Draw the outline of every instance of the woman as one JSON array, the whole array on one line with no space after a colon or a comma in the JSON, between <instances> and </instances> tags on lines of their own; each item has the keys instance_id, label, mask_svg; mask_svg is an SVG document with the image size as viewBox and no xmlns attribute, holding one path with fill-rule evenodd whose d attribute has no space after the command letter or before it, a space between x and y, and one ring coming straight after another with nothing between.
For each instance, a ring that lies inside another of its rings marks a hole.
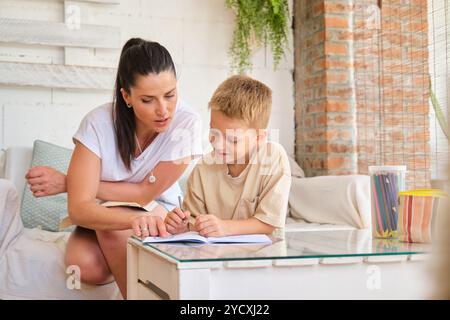
<instances>
[{"instance_id":1,"label":"woman","mask_svg":"<svg viewBox=\"0 0 450 320\"><path fill-rule=\"evenodd\" d=\"M126 241L133 233L139 237L168 235L162 217L177 204L177 198L181 193L177 181L194 157L201 155L201 133L200 118L178 99L175 67L169 52L160 44L135 38L129 40L123 47L119 63L113 104L102 105L86 115L73 138L75 146L66 178L60 173L48 168L34 168L26 175L35 196L42 196L64 192L67 184L69 217L78 227L71 235L66 248L66 264L80 266L81 281L91 284L103 284L111 281L113 275L122 294L126 299ZM152 214L143 214L139 211L122 207L108 208L100 205L96 200L130 201L145 205L154 200Z\"/></svg>"}]
</instances>

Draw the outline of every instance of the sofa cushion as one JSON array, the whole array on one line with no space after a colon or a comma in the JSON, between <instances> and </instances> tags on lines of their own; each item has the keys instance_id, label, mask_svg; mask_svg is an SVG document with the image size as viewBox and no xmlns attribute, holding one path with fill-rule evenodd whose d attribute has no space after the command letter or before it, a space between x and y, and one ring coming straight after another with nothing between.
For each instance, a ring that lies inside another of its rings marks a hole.
<instances>
[{"instance_id":1,"label":"sofa cushion","mask_svg":"<svg viewBox=\"0 0 450 320\"><path fill-rule=\"evenodd\" d=\"M302 219L298 219L290 217L286 218L286 224L285 231L286 233L293 232L298 232L303 231L301 232L312 231L329 231L350 230L356 230L356 228L348 225L339 225L324 223L311 223L306 221Z\"/></svg>"},{"instance_id":2,"label":"sofa cushion","mask_svg":"<svg viewBox=\"0 0 450 320\"><path fill-rule=\"evenodd\" d=\"M294 177L301 178L305 178L305 174L303 170L292 156L290 156L288 157L291 171L291 176Z\"/></svg>"},{"instance_id":3,"label":"sofa cushion","mask_svg":"<svg viewBox=\"0 0 450 320\"><path fill-rule=\"evenodd\" d=\"M25 185L23 195L21 209L21 216L25 227L30 228L41 228L50 231L59 231L59 224L62 219L67 216L67 194L65 193L52 196L42 197L38 198L34 197L27 184ZM36 140L34 143L31 166L48 166L62 172L67 173L68 168L72 152L73 151L44 141Z\"/></svg>"},{"instance_id":4,"label":"sofa cushion","mask_svg":"<svg viewBox=\"0 0 450 320\"><path fill-rule=\"evenodd\" d=\"M344 175L342 176L322 176L302 179L293 177L289 200L291 217L304 220L310 223L328 224L350 226L359 229L370 228L371 222L370 176L360 175Z\"/></svg>"}]
</instances>

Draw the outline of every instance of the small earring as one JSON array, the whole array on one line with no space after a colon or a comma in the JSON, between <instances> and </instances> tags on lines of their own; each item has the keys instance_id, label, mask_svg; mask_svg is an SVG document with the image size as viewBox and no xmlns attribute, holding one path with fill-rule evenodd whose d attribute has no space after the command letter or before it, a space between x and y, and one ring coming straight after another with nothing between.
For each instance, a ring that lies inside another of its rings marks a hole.
<instances>
[{"instance_id":1,"label":"small earring","mask_svg":"<svg viewBox=\"0 0 450 320\"><path fill-rule=\"evenodd\" d=\"M128 109L129 108L132 108L132 105L131 104L127 104Z\"/></svg>"},{"instance_id":2,"label":"small earring","mask_svg":"<svg viewBox=\"0 0 450 320\"><path fill-rule=\"evenodd\" d=\"M152 182L152 184L156 182L156 178L153 174L153 172L151 172L151 174L148 179L151 184Z\"/></svg>"}]
</instances>

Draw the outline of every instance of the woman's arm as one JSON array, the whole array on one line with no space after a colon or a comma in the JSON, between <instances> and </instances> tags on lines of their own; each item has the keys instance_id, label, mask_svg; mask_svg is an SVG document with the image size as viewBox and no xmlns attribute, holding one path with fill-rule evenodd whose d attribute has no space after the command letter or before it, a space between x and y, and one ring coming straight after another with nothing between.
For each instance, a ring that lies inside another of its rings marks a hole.
<instances>
[{"instance_id":1,"label":"woman's arm","mask_svg":"<svg viewBox=\"0 0 450 320\"><path fill-rule=\"evenodd\" d=\"M138 183L116 182L99 182L96 198L105 200L136 202L144 206L156 198L169 187L177 181L189 164L191 158L186 158L181 160L165 162L160 162L155 168L153 175L158 178L155 183L151 184L146 177L142 182ZM42 197L67 192L67 176L51 167L37 166L29 170L26 177L30 185L30 189L35 197Z\"/></svg>"},{"instance_id":2,"label":"woman's arm","mask_svg":"<svg viewBox=\"0 0 450 320\"><path fill-rule=\"evenodd\" d=\"M153 171L153 175L157 178L153 184L148 181L149 174L141 183L115 182L100 182L100 186L97 194L97 198L103 200L125 201L136 202L142 205L145 205L156 198L166 190L179 179L188 166L192 158L184 158L184 159L173 161L163 161L158 164Z\"/></svg>"},{"instance_id":3,"label":"woman's arm","mask_svg":"<svg viewBox=\"0 0 450 320\"><path fill-rule=\"evenodd\" d=\"M93 153L81 144L77 142L69 166L67 178L68 206L69 216L73 223L90 229L101 230L117 230L134 229L137 236L141 235L139 230L155 230L156 225L158 230L162 219L142 214L132 210L124 208L116 208L112 209L101 206L96 203L96 196L100 182L101 160ZM165 228L159 232L165 232Z\"/></svg>"}]
</instances>

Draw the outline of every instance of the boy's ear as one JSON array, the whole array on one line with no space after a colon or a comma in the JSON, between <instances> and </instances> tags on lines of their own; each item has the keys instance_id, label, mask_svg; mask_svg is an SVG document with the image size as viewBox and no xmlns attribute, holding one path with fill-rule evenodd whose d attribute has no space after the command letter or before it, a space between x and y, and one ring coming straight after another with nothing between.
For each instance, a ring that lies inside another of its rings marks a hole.
<instances>
[{"instance_id":1,"label":"boy's ear","mask_svg":"<svg viewBox=\"0 0 450 320\"><path fill-rule=\"evenodd\" d=\"M265 129L258 129L258 133L256 137L257 141L260 142L267 138L267 130Z\"/></svg>"}]
</instances>

